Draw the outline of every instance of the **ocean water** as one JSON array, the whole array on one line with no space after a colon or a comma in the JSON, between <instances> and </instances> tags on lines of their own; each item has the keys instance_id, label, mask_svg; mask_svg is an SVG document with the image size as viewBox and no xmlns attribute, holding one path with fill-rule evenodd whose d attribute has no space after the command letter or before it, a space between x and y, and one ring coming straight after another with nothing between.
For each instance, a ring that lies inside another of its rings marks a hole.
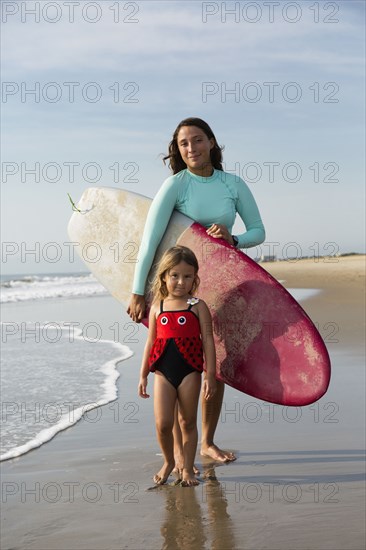
<instances>
[{"instance_id":1,"label":"ocean water","mask_svg":"<svg viewBox=\"0 0 366 550\"><path fill-rule=\"evenodd\" d=\"M0 450L0 461L19 456L47 442L59 432L73 425L86 413L117 398L118 363L134 354L128 346L115 341L102 339L92 330L85 334L76 326L52 322L44 318L42 322L5 322L0 323L2 352L0 377L1 387L1 418L2 428ZM46 301L82 299L93 300L108 293L91 274L53 274L52 275L6 276L1 279L1 302L15 308L21 307L24 302L34 302L35 308ZM315 289L289 289L296 300L301 301L314 295L319 291Z\"/></svg>"},{"instance_id":2,"label":"ocean water","mask_svg":"<svg viewBox=\"0 0 366 550\"><path fill-rule=\"evenodd\" d=\"M0 376L1 390L1 425L0 461L21 455L52 439L57 433L74 424L88 411L112 401L117 397L116 379L120 376L116 365L132 355L131 348L116 341L103 339L95 332L95 327L83 334L81 329L73 324L48 322L45 318L44 322L2 322L0 326L2 351ZM35 311L38 304L46 300L82 298L98 297L107 293L92 275L62 275L5 276L1 283L1 302L18 308L26 301L33 301Z\"/></svg>"},{"instance_id":3,"label":"ocean water","mask_svg":"<svg viewBox=\"0 0 366 550\"><path fill-rule=\"evenodd\" d=\"M109 295L106 290L95 278L92 274L71 274L27 275L13 275L1 276L0 290L0 303L24 302L30 300L40 300L50 298L58 298L87 297ZM321 291L315 289L287 289L297 301L302 301L316 294Z\"/></svg>"},{"instance_id":4,"label":"ocean water","mask_svg":"<svg viewBox=\"0 0 366 550\"><path fill-rule=\"evenodd\" d=\"M106 295L108 293L92 274L51 274L49 275L9 275L1 277L0 290L0 303L6 303L33 300L40 300L49 298Z\"/></svg>"}]
</instances>

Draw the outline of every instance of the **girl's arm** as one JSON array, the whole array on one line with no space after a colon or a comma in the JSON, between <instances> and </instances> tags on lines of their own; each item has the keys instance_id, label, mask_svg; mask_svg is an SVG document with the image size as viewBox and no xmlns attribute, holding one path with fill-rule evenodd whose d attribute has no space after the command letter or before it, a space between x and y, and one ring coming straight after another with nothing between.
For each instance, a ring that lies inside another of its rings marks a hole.
<instances>
[{"instance_id":1,"label":"girl's arm","mask_svg":"<svg viewBox=\"0 0 366 550\"><path fill-rule=\"evenodd\" d=\"M212 320L210 312L205 302L201 300L197 305L204 353L206 365L206 371L204 377L203 388L203 392L205 399L210 399L216 391L216 357L215 346L213 336Z\"/></svg>"},{"instance_id":2,"label":"girl's arm","mask_svg":"<svg viewBox=\"0 0 366 550\"><path fill-rule=\"evenodd\" d=\"M138 395L143 398L151 397L146 393L147 383L147 379L149 372L149 356L151 348L155 340L156 334L156 304L152 304L149 315L149 326L148 335L144 350L141 368L140 371L140 376L138 388Z\"/></svg>"}]
</instances>

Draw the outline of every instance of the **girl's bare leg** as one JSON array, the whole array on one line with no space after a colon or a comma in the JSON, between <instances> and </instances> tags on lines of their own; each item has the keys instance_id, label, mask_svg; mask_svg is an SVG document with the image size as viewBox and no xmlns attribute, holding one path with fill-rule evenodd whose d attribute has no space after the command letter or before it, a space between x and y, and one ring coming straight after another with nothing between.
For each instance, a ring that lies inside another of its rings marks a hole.
<instances>
[{"instance_id":1,"label":"girl's bare leg","mask_svg":"<svg viewBox=\"0 0 366 550\"><path fill-rule=\"evenodd\" d=\"M209 400L202 399L202 428L201 451L201 455L209 457L217 461L226 462L236 460L234 453L223 451L214 444L214 436L220 415L223 400L225 384L217 380L217 390L213 397Z\"/></svg>"},{"instance_id":2,"label":"girl's bare leg","mask_svg":"<svg viewBox=\"0 0 366 550\"><path fill-rule=\"evenodd\" d=\"M174 471L180 474L182 470L183 466L184 459L183 454L183 447L182 434L179 421L178 402L177 400L174 412L174 424L173 428L174 448L174 454L175 464Z\"/></svg>"},{"instance_id":3,"label":"girl's bare leg","mask_svg":"<svg viewBox=\"0 0 366 550\"><path fill-rule=\"evenodd\" d=\"M154 383L154 410L157 438L164 457L164 462L163 466L157 474L153 477L155 483L160 484L164 484L167 480L174 467L173 436L172 432L174 419L174 410L177 398L177 392L173 385L161 374L156 371Z\"/></svg>"},{"instance_id":4,"label":"girl's bare leg","mask_svg":"<svg viewBox=\"0 0 366 550\"><path fill-rule=\"evenodd\" d=\"M197 420L197 413L198 403L201 385L201 375L195 372L186 376L178 388L178 396L183 448L183 458L184 456L182 479L185 485L190 486L197 485L198 481L195 476L194 471L194 460L196 452L198 439Z\"/></svg>"},{"instance_id":5,"label":"girl's bare leg","mask_svg":"<svg viewBox=\"0 0 366 550\"><path fill-rule=\"evenodd\" d=\"M179 407L178 401L175 408L174 419L173 435L174 441L174 452L175 466L173 471L180 476L182 473L183 465L184 461L183 450L183 446L182 433L180 425L181 420L179 412ZM198 468L194 464L193 469L195 474L199 474L200 472Z\"/></svg>"}]
</instances>

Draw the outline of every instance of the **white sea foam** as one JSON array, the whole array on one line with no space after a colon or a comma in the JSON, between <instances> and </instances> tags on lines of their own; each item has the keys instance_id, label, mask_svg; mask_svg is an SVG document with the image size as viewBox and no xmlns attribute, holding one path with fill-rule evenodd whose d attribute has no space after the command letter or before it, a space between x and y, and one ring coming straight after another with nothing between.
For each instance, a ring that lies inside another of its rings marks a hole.
<instances>
[{"instance_id":1,"label":"white sea foam","mask_svg":"<svg viewBox=\"0 0 366 550\"><path fill-rule=\"evenodd\" d=\"M314 296L318 295L322 291L320 289L310 288L288 288L286 289L296 301L301 302L305 300ZM283 279L279 279L278 281L281 285L285 286L285 282L287 282Z\"/></svg>"},{"instance_id":2,"label":"white sea foam","mask_svg":"<svg viewBox=\"0 0 366 550\"><path fill-rule=\"evenodd\" d=\"M58 433L79 421L85 413L95 408L113 401L117 398L117 389L116 382L120 375L115 365L134 354L128 347L117 342L102 340L93 343L90 349L84 347L91 344L83 339L81 330L76 327L74 337L82 348L70 349L71 354L68 358L64 342L59 342L63 350L62 362L66 368L60 373L59 365L55 363L55 371L59 374L55 381L52 365L55 360L46 348L42 356L40 348L35 358L28 355L30 350L22 349L23 354L16 364L9 364L3 373L5 385L3 396L3 437L8 439L7 449L0 457L1 462L21 455L46 443ZM67 404L77 401L78 406L69 410L60 416L54 424L42 428L42 424L50 424L49 417L36 420L38 400L42 400L43 410L51 405L59 411ZM101 366L98 360L112 348L119 351L118 356L105 362ZM83 363L81 353L84 358L85 369L75 374L71 382L68 378L77 364ZM8 357L14 359L17 343L14 338L9 340L10 346ZM82 387L84 391L84 399L79 396ZM86 399L86 395L92 395L94 400ZM13 371L14 381L8 379ZM98 346L99 355L95 351L94 345ZM20 405L26 405L24 414ZM34 418L34 423L29 422L29 417ZM70 363L74 354L75 364ZM69 372L65 371L68 365ZM24 394L24 403L21 402ZM82 405L79 401L85 401Z\"/></svg>"},{"instance_id":3,"label":"white sea foam","mask_svg":"<svg viewBox=\"0 0 366 550\"><path fill-rule=\"evenodd\" d=\"M69 298L73 297L103 295L108 293L104 287L97 281L93 275L87 275L65 276L54 275L40 276L35 275L17 276L1 283L0 300L1 303L17 302L31 300L38 300L50 298L63 297Z\"/></svg>"},{"instance_id":4,"label":"white sea foam","mask_svg":"<svg viewBox=\"0 0 366 550\"><path fill-rule=\"evenodd\" d=\"M286 290L294 297L296 301L301 302L314 296L318 295L322 291L320 289L298 288L294 289L290 288Z\"/></svg>"}]
</instances>

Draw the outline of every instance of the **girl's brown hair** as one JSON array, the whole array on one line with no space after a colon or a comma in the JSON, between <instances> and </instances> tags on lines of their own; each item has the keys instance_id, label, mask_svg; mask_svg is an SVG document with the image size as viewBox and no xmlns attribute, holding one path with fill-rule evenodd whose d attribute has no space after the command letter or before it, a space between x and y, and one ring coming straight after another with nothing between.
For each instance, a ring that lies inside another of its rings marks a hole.
<instances>
[{"instance_id":1,"label":"girl's brown hair","mask_svg":"<svg viewBox=\"0 0 366 550\"><path fill-rule=\"evenodd\" d=\"M215 169L223 171L222 162L222 152L224 148L219 146L215 136L210 127L206 122L199 118L191 117L181 121L174 132L172 140L168 148L169 153L163 159L164 165L169 158L169 167L174 175L187 167L183 160L179 151L177 140L179 130L184 126L195 126L201 129L209 139L213 138L214 142L214 145L210 152L210 157L212 165Z\"/></svg>"},{"instance_id":2,"label":"girl's brown hair","mask_svg":"<svg viewBox=\"0 0 366 550\"><path fill-rule=\"evenodd\" d=\"M182 261L186 262L189 265L193 266L195 271L195 276L191 291L192 296L199 287L200 281L198 274L199 265L196 257L192 250L184 246L174 246L166 251L163 255L158 264L156 270L151 286L151 293L154 301L162 300L168 296L168 293L165 281L163 279L168 272Z\"/></svg>"}]
</instances>

